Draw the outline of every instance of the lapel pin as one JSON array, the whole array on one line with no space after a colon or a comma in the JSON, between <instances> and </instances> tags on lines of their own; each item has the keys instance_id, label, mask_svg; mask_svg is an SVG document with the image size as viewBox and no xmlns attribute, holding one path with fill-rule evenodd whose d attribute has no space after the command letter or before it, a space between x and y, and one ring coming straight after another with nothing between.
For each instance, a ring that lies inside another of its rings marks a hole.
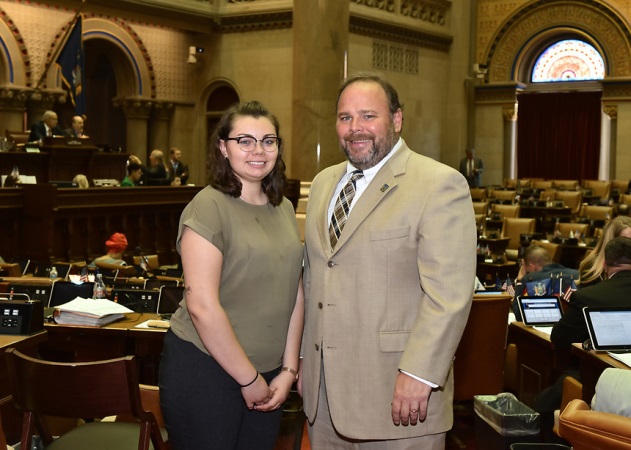
<instances>
[{"instance_id":1,"label":"lapel pin","mask_svg":"<svg viewBox=\"0 0 631 450\"><path fill-rule=\"evenodd\" d=\"M381 192L385 192L389 187L389 185L387 184L385 184L380 188Z\"/></svg>"}]
</instances>

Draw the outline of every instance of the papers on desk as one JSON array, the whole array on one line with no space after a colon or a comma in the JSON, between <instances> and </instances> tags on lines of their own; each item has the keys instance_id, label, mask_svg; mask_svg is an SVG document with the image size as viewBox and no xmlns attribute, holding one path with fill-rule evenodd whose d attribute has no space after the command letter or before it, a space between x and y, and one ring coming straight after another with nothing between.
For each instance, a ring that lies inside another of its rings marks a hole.
<instances>
[{"instance_id":1,"label":"papers on desk","mask_svg":"<svg viewBox=\"0 0 631 450\"><path fill-rule=\"evenodd\" d=\"M609 356L619 361L620 361L631 368L631 353L621 353L607 352Z\"/></svg>"},{"instance_id":2,"label":"papers on desk","mask_svg":"<svg viewBox=\"0 0 631 450\"><path fill-rule=\"evenodd\" d=\"M87 299L78 297L71 301L55 308L54 321L59 324L74 325L97 326L103 326L125 317L124 314L133 312L132 310L124 306L106 299Z\"/></svg>"},{"instance_id":3,"label":"papers on desk","mask_svg":"<svg viewBox=\"0 0 631 450\"><path fill-rule=\"evenodd\" d=\"M548 335L550 335L552 331L553 327L551 326L534 326L533 328Z\"/></svg>"}]
</instances>

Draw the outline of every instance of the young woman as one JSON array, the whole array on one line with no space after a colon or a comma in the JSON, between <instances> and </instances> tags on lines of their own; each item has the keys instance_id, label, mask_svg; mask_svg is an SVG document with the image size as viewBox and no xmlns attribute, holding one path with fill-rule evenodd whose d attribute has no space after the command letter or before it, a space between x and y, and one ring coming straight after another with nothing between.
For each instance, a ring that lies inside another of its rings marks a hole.
<instances>
[{"instance_id":1,"label":"young woman","mask_svg":"<svg viewBox=\"0 0 631 450\"><path fill-rule=\"evenodd\" d=\"M304 317L304 303L301 280L302 248L292 203L282 196L285 175L278 121L260 102L246 102L234 106L225 112L211 139L209 185L196 196L182 213L177 241L184 271L185 295L180 308L172 317L170 330L165 337L159 377L162 408L173 449L273 449L279 429L283 404L297 375L300 343Z\"/></svg>"}]
</instances>

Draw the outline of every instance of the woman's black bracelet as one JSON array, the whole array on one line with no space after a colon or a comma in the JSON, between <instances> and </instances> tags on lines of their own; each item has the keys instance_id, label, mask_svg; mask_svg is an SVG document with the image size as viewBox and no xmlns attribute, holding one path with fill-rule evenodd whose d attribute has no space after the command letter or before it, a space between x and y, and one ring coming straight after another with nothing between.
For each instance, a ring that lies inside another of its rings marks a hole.
<instances>
[{"instance_id":1,"label":"woman's black bracelet","mask_svg":"<svg viewBox=\"0 0 631 450\"><path fill-rule=\"evenodd\" d=\"M240 385L241 388L243 388L247 387L251 385L258 379L259 375L260 375L258 371L257 372L255 378L249 383L244 385Z\"/></svg>"}]
</instances>

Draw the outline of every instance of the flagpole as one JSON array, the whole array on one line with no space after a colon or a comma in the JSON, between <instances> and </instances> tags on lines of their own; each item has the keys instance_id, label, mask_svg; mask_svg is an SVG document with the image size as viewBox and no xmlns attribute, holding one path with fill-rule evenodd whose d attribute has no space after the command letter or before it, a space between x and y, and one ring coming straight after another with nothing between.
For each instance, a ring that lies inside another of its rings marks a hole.
<instances>
[{"instance_id":1,"label":"flagpole","mask_svg":"<svg viewBox=\"0 0 631 450\"><path fill-rule=\"evenodd\" d=\"M64 47L80 15L86 0L82 0L81 4L72 20L70 25L64 35L60 43L55 50L51 58L47 62L35 88L38 89L47 75L47 73L51 66L56 60L59 54Z\"/></svg>"}]
</instances>

